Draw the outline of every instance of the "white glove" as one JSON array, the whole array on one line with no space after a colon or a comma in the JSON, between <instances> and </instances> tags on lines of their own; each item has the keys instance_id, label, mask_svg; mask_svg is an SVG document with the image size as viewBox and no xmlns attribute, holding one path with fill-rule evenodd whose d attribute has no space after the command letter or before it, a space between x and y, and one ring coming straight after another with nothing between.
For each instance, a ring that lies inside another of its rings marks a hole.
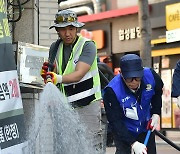
<instances>
[{"instance_id":1,"label":"white glove","mask_svg":"<svg viewBox=\"0 0 180 154\"><path fill-rule=\"evenodd\" d=\"M50 80L49 81L56 85L56 84L61 83L62 83L62 75L57 75L56 73L52 72L47 72L46 75L49 76L50 76ZM47 80L46 82L48 82Z\"/></svg>"},{"instance_id":2,"label":"white glove","mask_svg":"<svg viewBox=\"0 0 180 154\"><path fill-rule=\"evenodd\" d=\"M132 145L132 152L134 152L134 154L147 154L147 150L146 152L147 149L145 145L137 141L133 143L135 144Z\"/></svg>"},{"instance_id":3,"label":"white glove","mask_svg":"<svg viewBox=\"0 0 180 154\"><path fill-rule=\"evenodd\" d=\"M177 99L177 104L180 109L180 96L178 96Z\"/></svg>"},{"instance_id":4,"label":"white glove","mask_svg":"<svg viewBox=\"0 0 180 154\"><path fill-rule=\"evenodd\" d=\"M57 81L56 85L58 83L62 83L62 75L57 75Z\"/></svg>"},{"instance_id":5,"label":"white glove","mask_svg":"<svg viewBox=\"0 0 180 154\"><path fill-rule=\"evenodd\" d=\"M153 114L151 118L152 120L151 124L150 125L152 129L153 132L157 127L159 123L159 115L157 114Z\"/></svg>"}]
</instances>

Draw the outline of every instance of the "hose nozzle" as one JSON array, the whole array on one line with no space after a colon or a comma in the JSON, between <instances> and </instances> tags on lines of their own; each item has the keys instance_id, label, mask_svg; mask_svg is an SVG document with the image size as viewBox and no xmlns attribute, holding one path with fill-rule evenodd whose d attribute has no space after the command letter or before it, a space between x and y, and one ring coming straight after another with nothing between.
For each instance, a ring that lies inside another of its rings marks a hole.
<instances>
[{"instance_id":1,"label":"hose nozzle","mask_svg":"<svg viewBox=\"0 0 180 154\"><path fill-rule=\"evenodd\" d=\"M46 83L51 82L52 84L52 79L50 75L47 75L46 79Z\"/></svg>"},{"instance_id":2,"label":"hose nozzle","mask_svg":"<svg viewBox=\"0 0 180 154\"><path fill-rule=\"evenodd\" d=\"M52 79L51 75L47 75L46 78L46 83L51 82L52 84ZM48 69L48 73L49 72L53 71L53 67L54 69L53 64L49 63Z\"/></svg>"}]
</instances>

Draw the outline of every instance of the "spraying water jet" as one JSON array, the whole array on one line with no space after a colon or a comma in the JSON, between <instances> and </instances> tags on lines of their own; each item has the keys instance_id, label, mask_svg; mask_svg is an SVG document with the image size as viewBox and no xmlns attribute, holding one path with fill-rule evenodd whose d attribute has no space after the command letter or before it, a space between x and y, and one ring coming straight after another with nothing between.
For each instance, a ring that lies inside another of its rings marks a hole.
<instances>
[{"instance_id":1,"label":"spraying water jet","mask_svg":"<svg viewBox=\"0 0 180 154\"><path fill-rule=\"evenodd\" d=\"M44 88L40 96L40 121L38 129L34 132L34 136L29 140L30 142L29 146L30 150L29 154L34 154L37 149L35 142L38 140L40 141L39 149L40 153L45 154L95 154L97 153L91 141L87 135L86 130L87 130L86 126L83 125L79 119L78 113L73 109L71 105L69 105L66 98L63 93L61 93L57 87L50 82L48 82Z\"/></svg>"}]
</instances>

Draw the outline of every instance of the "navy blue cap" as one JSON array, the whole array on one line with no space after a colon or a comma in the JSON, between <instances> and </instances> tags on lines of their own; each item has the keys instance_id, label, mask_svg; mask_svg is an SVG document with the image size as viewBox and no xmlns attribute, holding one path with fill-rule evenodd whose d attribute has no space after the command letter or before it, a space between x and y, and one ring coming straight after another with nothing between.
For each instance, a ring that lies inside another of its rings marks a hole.
<instances>
[{"instance_id":1,"label":"navy blue cap","mask_svg":"<svg viewBox=\"0 0 180 154\"><path fill-rule=\"evenodd\" d=\"M143 75L143 70L142 61L140 57L138 55L134 54L126 54L128 55L123 55L125 56L121 57L120 62L120 66L122 74L124 78L138 77L142 77Z\"/></svg>"}]
</instances>

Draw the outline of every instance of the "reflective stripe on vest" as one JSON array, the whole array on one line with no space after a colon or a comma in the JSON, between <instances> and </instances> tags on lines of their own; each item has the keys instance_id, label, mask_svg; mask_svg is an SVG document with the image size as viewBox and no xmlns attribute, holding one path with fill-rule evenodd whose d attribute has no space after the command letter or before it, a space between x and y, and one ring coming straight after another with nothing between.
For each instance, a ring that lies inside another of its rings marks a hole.
<instances>
[{"instance_id":1,"label":"reflective stripe on vest","mask_svg":"<svg viewBox=\"0 0 180 154\"><path fill-rule=\"evenodd\" d=\"M62 90L66 95L69 103L70 102L71 103L76 101L80 102L81 101L86 101L85 103L89 104L91 102L97 100L101 98L101 94L100 81L97 64L97 59L95 58L93 63L90 69L86 74L79 82L67 84L62 84ZM74 46L68 62L64 71L63 75L69 74L75 71L75 68L79 58L82 52L83 47L85 42L91 40L81 37L81 35L78 39L78 40ZM59 73L62 74L62 69L61 71L62 66L63 48L63 44L61 41L60 45L59 64Z\"/></svg>"}]
</instances>

